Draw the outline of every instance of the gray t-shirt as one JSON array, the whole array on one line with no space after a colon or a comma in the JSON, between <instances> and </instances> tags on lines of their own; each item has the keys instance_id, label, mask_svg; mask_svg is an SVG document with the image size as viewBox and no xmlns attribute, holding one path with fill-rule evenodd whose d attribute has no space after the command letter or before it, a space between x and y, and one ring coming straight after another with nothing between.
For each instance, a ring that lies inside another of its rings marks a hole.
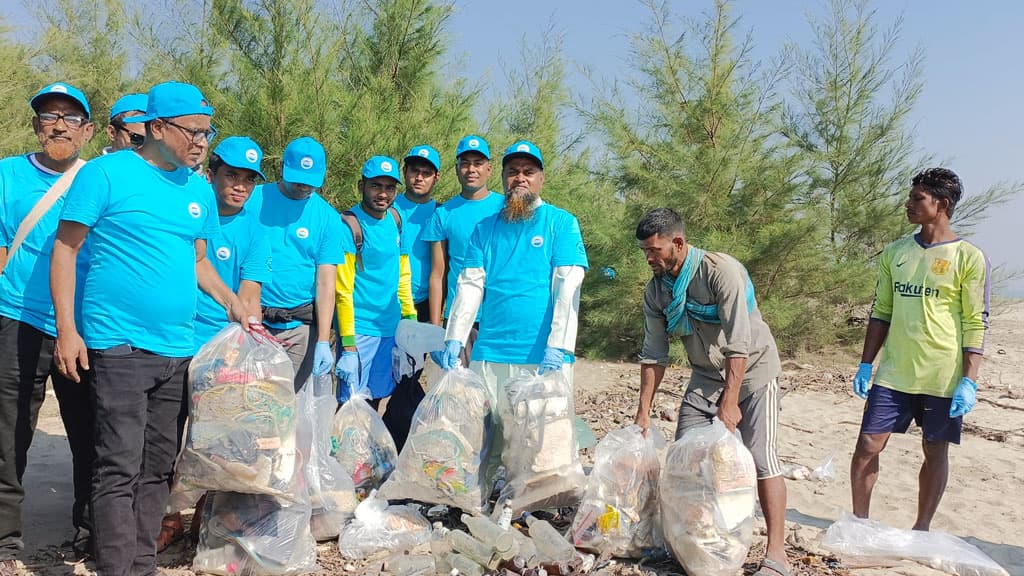
<instances>
[{"instance_id":1,"label":"gray t-shirt","mask_svg":"<svg viewBox=\"0 0 1024 576\"><path fill-rule=\"evenodd\" d=\"M758 308L748 312L746 300L746 273L741 264L730 256L721 253L707 252L687 291L688 298L701 304L717 304L721 324L706 323L690 318L694 333L682 339L692 370L692 375L687 392L694 391L707 399L717 400L725 383L725 359L731 357L747 357L747 367L740 394L740 400L767 384L781 372L781 365L775 341ZM669 361L669 340L666 311L672 300L672 290L666 287L660 277L653 277L644 290L645 337L640 363L667 365Z\"/></svg>"}]
</instances>

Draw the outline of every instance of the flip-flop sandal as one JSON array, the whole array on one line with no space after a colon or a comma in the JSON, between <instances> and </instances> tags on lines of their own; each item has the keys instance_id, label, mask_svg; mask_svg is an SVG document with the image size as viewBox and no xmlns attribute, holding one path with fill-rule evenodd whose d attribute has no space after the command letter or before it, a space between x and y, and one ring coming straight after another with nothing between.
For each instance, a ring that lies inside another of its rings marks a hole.
<instances>
[{"instance_id":1,"label":"flip-flop sandal","mask_svg":"<svg viewBox=\"0 0 1024 576\"><path fill-rule=\"evenodd\" d=\"M760 567L754 576L790 576L790 572L783 564L768 558L764 558L761 563Z\"/></svg>"},{"instance_id":2,"label":"flip-flop sandal","mask_svg":"<svg viewBox=\"0 0 1024 576\"><path fill-rule=\"evenodd\" d=\"M184 534L184 530L180 515L165 516L161 522L161 527L156 544L156 548L158 553L162 552L170 546L183 538Z\"/></svg>"}]
</instances>

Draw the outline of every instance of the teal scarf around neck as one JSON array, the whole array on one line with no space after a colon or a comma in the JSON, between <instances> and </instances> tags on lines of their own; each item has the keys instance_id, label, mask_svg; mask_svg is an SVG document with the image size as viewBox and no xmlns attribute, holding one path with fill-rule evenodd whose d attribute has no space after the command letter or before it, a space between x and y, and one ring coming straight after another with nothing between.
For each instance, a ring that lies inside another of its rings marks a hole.
<instances>
[{"instance_id":1,"label":"teal scarf around neck","mask_svg":"<svg viewBox=\"0 0 1024 576\"><path fill-rule=\"evenodd\" d=\"M683 264L678 275L674 280L669 274L662 275L662 282L667 289L671 290L673 297L666 311L669 333L681 336L686 336L692 334L693 330L690 318L706 323L721 324L717 304L701 304L686 298L687 290L690 283L695 276L705 256L705 251L694 246L690 246ZM754 287L748 272L744 269L744 273L746 277L746 299L748 312L752 312L756 307Z\"/></svg>"}]
</instances>

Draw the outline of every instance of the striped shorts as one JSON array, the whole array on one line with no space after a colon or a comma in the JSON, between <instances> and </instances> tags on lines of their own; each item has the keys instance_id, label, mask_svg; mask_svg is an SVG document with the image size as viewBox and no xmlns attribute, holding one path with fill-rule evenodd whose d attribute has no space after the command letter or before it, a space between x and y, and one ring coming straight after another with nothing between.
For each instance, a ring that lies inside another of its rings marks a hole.
<instances>
[{"instance_id":1,"label":"striped shorts","mask_svg":"<svg viewBox=\"0 0 1024 576\"><path fill-rule=\"evenodd\" d=\"M757 471L758 480L780 476L782 472L776 450L776 444L779 409L780 411L778 378L772 380L765 386L760 388L739 402L742 419L737 427L745 445L751 452ZM679 439L685 431L698 426L709 426L717 414L718 402L707 399L696 392L689 392L684 395L680 408L675 438Z\"/></svg>"}]
</instances>

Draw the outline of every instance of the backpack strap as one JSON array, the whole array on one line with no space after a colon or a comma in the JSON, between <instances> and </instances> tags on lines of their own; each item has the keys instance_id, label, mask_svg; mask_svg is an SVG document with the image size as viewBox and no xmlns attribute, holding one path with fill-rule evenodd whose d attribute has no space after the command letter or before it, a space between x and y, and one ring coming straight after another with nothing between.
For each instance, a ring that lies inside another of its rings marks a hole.
<instances>
[{"instance_id":1,"label":"backpack strap","mask_svg":"<svg viewBox=\"0 0 1024 576\"><path fill-rule=\"evenodd\" d=\"M403 219L400 213L397 209L392 206L388 209L392 215L397 227L399 234L401 234L402 230Z\"/></svg>"},{"instance_id":2,"label":"backpack strap","mask_svg":"<svg viewBox=\"0 0 1024 576\"><path fill-rule=\"evenodd\" d=\"M364 241L361 224L354 212L350 210L345 210L341 215L342 220L348 227L352 234L356 250L356 260L358 270L363 270L362 256L361 254Z\"/></svg>"}]
</instances>

